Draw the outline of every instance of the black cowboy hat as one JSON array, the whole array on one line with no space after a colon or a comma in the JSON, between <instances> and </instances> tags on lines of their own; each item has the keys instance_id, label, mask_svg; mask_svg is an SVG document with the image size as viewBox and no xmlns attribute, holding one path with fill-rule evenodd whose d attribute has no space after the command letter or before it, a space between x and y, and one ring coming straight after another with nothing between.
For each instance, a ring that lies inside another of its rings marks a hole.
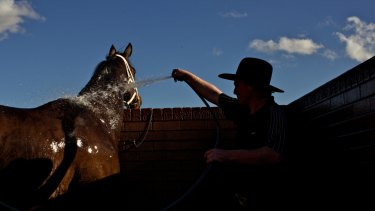
<instances>
[{"instance_id":1,"label":"black cowboy hat","mask_svg":"<svg viewBox=\"0 0 375 211\"><path fill-rule=\"evenodd\" d=\"M251 85L255 84L270 88L271 92L284 92L284 91L271 85L270 84L271 79L272 75L272 65L266 61L262 60L263 59L253 58L248 57L243 59L242 59L237 69L236 74L226 73L224 73L217 75L221 78L229 80L235 80L237 79L242 80Z\"/></svg>"}]
</instances>

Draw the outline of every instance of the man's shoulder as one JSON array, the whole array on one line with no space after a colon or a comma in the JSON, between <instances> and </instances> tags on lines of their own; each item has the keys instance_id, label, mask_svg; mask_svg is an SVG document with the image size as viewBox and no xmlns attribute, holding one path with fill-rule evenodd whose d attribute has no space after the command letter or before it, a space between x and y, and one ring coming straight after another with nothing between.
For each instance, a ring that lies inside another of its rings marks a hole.
<instances>
[{"instance_id":1,"label":"man's shoulder","mask_svg":"<svg viewBox=\"0 0 375 211\"><path fill-rule=\"evenodd\" d=\"M275 111L288 113L289 111L288 107L287 105L279 104L275 102L273 102L270 106L271 110L275 110Z\"/></svg>"}]
</instances>

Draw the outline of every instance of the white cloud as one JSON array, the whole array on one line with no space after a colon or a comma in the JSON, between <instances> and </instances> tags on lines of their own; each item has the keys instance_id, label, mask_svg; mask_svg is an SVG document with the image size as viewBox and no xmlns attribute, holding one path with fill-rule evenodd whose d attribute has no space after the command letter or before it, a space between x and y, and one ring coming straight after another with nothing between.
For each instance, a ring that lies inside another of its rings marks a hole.
<instances>
[{"instance_id":1,"label":"white cloud","mask_svg":"<svg viewBox=\"0 0 375 211\"><path fill-rule=\"evenodd\" d=\"M250 42L249 47L259 51L266 52L284 51L291 54L297 54L310 55L317 52L317 50L324 47L323 45L318 44L314 43L311 39L296 39L284 37L281 37L278 42L272 41L274 40L265 41L258 39L254 40Z\"/></svg>"},{"instance_id":2,"label":"white cloud","mask_svg":"<svg viewBox=\"0 0 375 211\"><path fill-rule=\"evenodd\" d=\"M40 16L31 6L27 1L4 0L0 0L0 41L6 39L10 33L21 33L24 29L20 26L25 20L23 19L28 18L38 20L44 20L44 17Z\"/></svg>"},{"instance_id":3,"label":"white cloud","mask_svg":"<svg viewBox=\"0 0 375 211\"><path fill-rule=\"evenodd\" d=\"M332 60L332 61L338 58L338 57L337 53L331 50L327 49L323 52L323 53L322 55L330 60Z\"/></svg>"},{"instance_id":4,"label":"white cloud","mask_svg":"<svg viewBox=\"0 0 375 211\"><path fill-rule=\"evenodd\" d=\"M340 40L346 44L346 52L349 57L357 61L362 62L374 56L375 54L375 24L371 23L367 24L366 22L360 20L358 17L353 16L347 18L348 25L343 30L350 31L354 31L352 34L346 35L340 32L336 32L336 34Z\"/></svg>"},{"instance_id":5,"label":"white cloud","mask_svg":"<svg viewBox=\"0 0 375 211\"><path fill-rule=\"evenodd\" d=\"M243 18L248 16L249 15L245 12L242 12L242 13L238 11L234 10L224 13L222 13L219 15L226 18L230 17L228 18Z\"/></svg>"},{"instance_id":6,"label":"white cloud","mask_svg":"<svg viewBox=\"0 0 375 211\"><path fill-rule=\"evenodd\" d=\"M249 47L255 49L259 51L266 52L273 52L278 50L278 44L272 40L267 41L259 40L261 39L258 39L254 40L250 43Z\"/></svg>"}]
</instances>

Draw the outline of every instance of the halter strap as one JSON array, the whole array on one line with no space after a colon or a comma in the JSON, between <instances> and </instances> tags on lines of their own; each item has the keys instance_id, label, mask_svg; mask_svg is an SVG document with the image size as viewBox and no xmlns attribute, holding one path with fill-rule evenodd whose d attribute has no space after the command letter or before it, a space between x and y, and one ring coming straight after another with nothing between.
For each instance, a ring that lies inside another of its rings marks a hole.
<instances>
[{"instance_id":1,"label":"halter strap","mask_svg":"<svg viewBox=\"0 0 375 211\"><path fill-rule=\"evenodd\" d=\"M115 55L123 60L126 67L126 70L128 78L129 78L127 82L129 83L127 84L133 83L133 84L135 83L135 79L131 71L129 64L125 58L124 56L123 58L123 56L119 54L115 54ZM125 100L126 105L130 105L138 94L138 91L136 87L134 89L135 91L132 96L127 103Z\"/></svg>"}]
</instances>

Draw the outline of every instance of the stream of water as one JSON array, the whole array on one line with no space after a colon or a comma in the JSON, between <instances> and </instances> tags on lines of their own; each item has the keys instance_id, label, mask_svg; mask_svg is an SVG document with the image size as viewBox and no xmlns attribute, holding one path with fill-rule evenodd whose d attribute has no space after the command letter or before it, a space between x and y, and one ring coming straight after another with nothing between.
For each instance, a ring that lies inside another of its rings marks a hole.
<instances>
[{"instance_id":1,"label":"stream of water","mask_svg":"<svg viewBox=\"0 0 375 211\"><path fill-rule=\"evenodd\" d=\"M170 79L173 77L171 76L161 76L163 77L158 77L150 78L138 81L137 81L133 84L129 84L128 87L128 89L138 88L147 86L157 82L165 80Z\"/></svg>"}]
</instances>

